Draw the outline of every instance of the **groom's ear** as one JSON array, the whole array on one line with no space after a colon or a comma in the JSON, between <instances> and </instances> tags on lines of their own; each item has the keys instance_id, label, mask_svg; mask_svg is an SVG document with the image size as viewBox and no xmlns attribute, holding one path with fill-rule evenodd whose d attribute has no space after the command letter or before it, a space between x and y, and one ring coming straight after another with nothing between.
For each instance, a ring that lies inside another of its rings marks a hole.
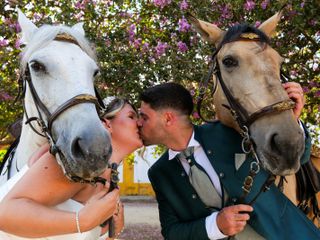
<instances>
[{"instance_id":1,"label":"groom's ear","mask_svg":"<svg viewBox=\"0 0 320 240\"><path fill-rule=\"evenodd\" d=\"M174 123L176 119L176 114L175 116L174 112L170 111L166 111L168 112L165 112L163 116L164 120L166 126L172 126Z\"/></svg>"}]
</instances>

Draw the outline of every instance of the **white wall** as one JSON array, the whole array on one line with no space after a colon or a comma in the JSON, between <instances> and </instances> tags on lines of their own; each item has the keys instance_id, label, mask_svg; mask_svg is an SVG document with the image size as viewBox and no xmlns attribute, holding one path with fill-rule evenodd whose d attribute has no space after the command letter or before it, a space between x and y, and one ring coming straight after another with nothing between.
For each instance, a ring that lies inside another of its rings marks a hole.
<instances>
[{"instance_id":1,"label":"white wall","mask_svg":"<svg viewBox=\"0 0 320 240\"><path fill-rule=\"evenodd\" d=\"M150 147L146 147L144 152L142 156L139 155L139 150L134 153L135 158L134 161L135 161L134 166L134 182L137 183L150 183L149 178L148 180L147 172L148 170L152 165L160 156L154 156L154 151L155 146L148 146ZM120 182L123 182L123 168L122 163L120 167L119 165L119 172Z\"/></svg>"}]
</instances>

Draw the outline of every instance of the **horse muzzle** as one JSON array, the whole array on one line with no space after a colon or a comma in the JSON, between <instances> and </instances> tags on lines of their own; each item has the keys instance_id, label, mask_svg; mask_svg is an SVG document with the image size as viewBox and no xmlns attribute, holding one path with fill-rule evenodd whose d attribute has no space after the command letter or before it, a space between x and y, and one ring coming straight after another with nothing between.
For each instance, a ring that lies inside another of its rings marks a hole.
<instances>
[{"instance_id":1,"label":"horse muzzle","mask_svg":"<svg viewBox=\"0 0 320 240\"><path fill-rule=\"evenodd\" d=\"M277 121L279 116L269 116L269 119L258 119L250 128L251 136L255 144L257 154L264 168L273 174L283 176L297 172L300 166L300 159L303 155L305 144L303 131L294 119L281 124L269 124L273 122L270 117Z\"/></svg>"},{"instance_id":2,"label":"horse muzzle","mask_svg":"<svg viewBox=\"0 0 320 240\"><path fill-rule=\"evenodd\" d=\"M85 180L90 181L99 176L104 172L108 165L108 160L110 159L112 151L111 140L109 134L100 122L97 124L93 124L89 122L86 126L85 122L81 122L81 128L76 127L70 131L64 131L60 132L57 138L56 145L58 149L58 161L64 171L66 176L73 180L78 179L77 181Z\"/></svg>"}]
</instances>

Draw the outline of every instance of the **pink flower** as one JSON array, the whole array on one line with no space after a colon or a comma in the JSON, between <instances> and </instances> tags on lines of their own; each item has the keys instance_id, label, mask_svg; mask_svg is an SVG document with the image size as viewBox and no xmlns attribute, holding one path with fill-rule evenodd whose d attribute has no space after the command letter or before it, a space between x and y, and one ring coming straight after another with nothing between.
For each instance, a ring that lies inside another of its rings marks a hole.
<instances>
[{"instance_id":1,"label":"pink flower","mask_svg":"<svg viewBox=\"0 0 320 240\"><path fill-rule=\"evenodd\" d=\"M162 26L166 25L169 21L170 20L166 17L163 17L160 21Z\"/></svg>"},{"instance_id":2,"label":"pink flower","mask_svg":"<svg viewBox=\"0 0 320 240\"><path fill-rule=\"evenodd\" d=\"M79 21L83 20L84 13L85 12L81 11L75 15L75 18Z\"/></svg>"},{"instance_id":3,"label":"pink flower","mask_svg":"<svg viewBox=\"0 0 320 240\"><path fill-rule=\"evenodd\" d=\"M121 18L124 17L122 18L127 17L127 13L125 12L120 12L119 15Z\"/></svg>"},{"instance_id":4,"label":"pink flower","mask_svg":"<svg viewBox=\"0 0 320 240\"><path fill-rule=\"evenodd\" d=\"M271 0L264 0L261 4L261 8L264 9L266 9L270 1Z\"/></svg>"},{"instance_id":5,"label":"pink flower","mask_svg":"<svg viewBox=\"0 0 320 240\"><path fill-rule=\"evenodd\" d=\"M106 47L110 47L111 45L111 41L108 37L105 41L105 43Z\"/></svg>"},{"instance_id":6,"label":"pink flower","mask_svg":"<svg viewBox=\"0 0 320 240\"><path fill-rule=\"evenodd\" d=\"M188 47L187 46L184 42L180 41L177 43L178 49L178 51L183 53L184 52L188 51Z\"/></svg>"},{"instance_id":7,"label":"pink flower","mask_svg":"<svg viewBox=\"0 0 320 240\"><path fill-rule=\"evenodd\" d=\"M131 24L129 28L129 32L128 30L129 34L129 41L132 42L134 41L136 27L135 24Z\"/></svg>"},{"instance_id":8,"label":"pink flower","mask_svg":"<svg viewBox=\"0 0 320 240\"><path fill-rule=\"evenodd\" d=\"M133 45L135 49L139 49L142 42L142 39L140 38L136 39L135 39L133 43Z\"/></svg>"},{"instance_id":9,"label":"pink flower","mask_svg":"<svg viewBox=\"0 0 320 240\"><path fill-rule=\"evenodd\" d=\"M156 62L155 59L156 58L150 57L148 59L150 63L155 63Z\"/></svg>"},{"instance_id":10,"label":"pink flower","mask_svg":"<svg viewBox=\"0 0 320 240\"><path fill-rule=\"evenodd\" d=\"M21 39L17 38L19 39L16 39L15 44L15 48L18 49L20 48L21 44L22 44Z\"/></svg>"},{"instance_id":11,"label":"pink flower","mask_svg":"<svg viewBox=\"0 0 320 240\"><path fill-rule=\"evenodd\" d=\"M261 24L261 21L256 21L254 25L257 29Z\"/></svg>"},{"instance_id":12,"label":"pink flower","mask_svg":"<svg viewBox=\"0 0 320 240\"><path fill-rule=\"evenodd\" d=\"M181 10L185 10L188 9L188 4L186 0L184 0L180 2L179 5Z\"/></svg>"},{"instance_id":13,"label":"pink flower","mask_svg":"<svg viewBox=\"0 0 320 240\"><path fill-rule=\"evenodd\" d=\"M33 18L35 21L39 21L42 17L42 15L37 13L35 13L33 14Z\"/></svg>"},{"instance_id":14,"label":"pink flower","mask_svg":"<svg viewBox=\"0 0 320 240\"><path fill-rule=\"evenodd\" d=\"M199 119L200 117L198 113L198 112L195 111L195 113L194 111L192 115L194 119Z\"/></svg>"},{"instance_id":15,"label":"pink flower","mask_svg":"<svg viewBox=\"0 0 320 240\"><path fill-rule=\"evenodd\" d=\"M147 52L149 49L149 43L145 42L142 47L142 51L145 52Z\"/></svg>"},{"instance_id":16,"label":"pink flower","mask_svg":"<svg viewBox=\"0 0 320 240\"><path fill-rule=\"evenodd\" d=\"M179 31L182 32L187 32L190 28L191 27L187 20L183 17L184 18L179 19L178 23L179 25Z\"/></svg>"},{"instance_id":17,"label":"pink flower","mask_svg":"<svg viewBox=\"0 0 320 240\"><path fill-rule=\"evenodd\" d=\"M255 7L255 2L252 0L247 0L245 4L244 5L245 10L250 11L254 9Z\"/></svg>"},{"instance_id":18,"label":"pink flower","mask_svg":"<svg viewBox=\"0 0 320 240\"><path fill-rule=\"evenodd\" d=\"M171 2L171 0L155 0L153 1L155 6L160 7L162 10L167 4L168 6Z\"/></svg>"},{"instance_id":19,"label":"pink flower","mask_svg":"<svg viewBox=\"0 0 320 240\"><path fill-rule=\"evenodd\" d=\"M229 19L232 18L233 14L232 15L232 11L229 10L229 6L228 5L224 5L223 7L222 5L220 9L221 13L221 18L225 19Z\"/></svg>"},{"instance_id":20,"label":"pink flower","mask_svg":"<svg viewBox=\"0 0 320 240\"><path fill-rule=\"evenodd\" d=\"M17 33L21 32L21 28L18 22L15 23L15 28Z\"/></svg>"},{"instance_id":21,"label":"pink flower","mask_svg":"<svg viewBox=\"0 0 320 240\"><path fill-rule=\"evenodd\" d=\"M159 41L156 47L156 56L159 57L165 54L166 50L168 46L169 45L165 42L166 43L163 43Z\"/></svg>"},{"instance_id":22,"label":"pink flower","mask_svg":"<svg viewBox=\"0 0 320 240\"><path fill-rule=\"evenodd\" d=\"M309 84L309 85L311 88L319 86L318 85L315 81L311 81Z\"/></svg>"},{"instance_id":23,"label":"pink flower","mask_svg":"<svg viewBox=\"0 0 320 240\"><path fill-rule=\"evenodd\" d=\"M310 89L309 88L304 86L305 87L302 87L304 93L309 93Z\"/></svg>"},{"instance_id":24,"label":"pink flower","mask_svg":"<svg viewBox=\"0 0 320 240\"><path fill-rule=\"evenodd\" d=\"M315 92L314 96L316 97L320 97L320 90L319 90Z\"/></svg>"},{"instance_id":25,"label":"pink flower","mask_svg":"<svg viewBox=\"0 0 320 240\"><path fill-rule=\"evenodd\" d=\"M10 100L15 99L6 92L2 91L1 93L0 91L0 99L5 100Z\"/></svg>"},{"instance_id":26,"label":"pink flower","mask_svg":"<svg viewBox=\"0 0 320 240\"><path fill-rule=\"evenodd\" d=\"M80 0L81 1L76 2L75 5L76 10L77 9L81 9L81 10L85 9L85 3Z\"/></svg>"},{"instance_id":27,"label":"pink flower","mask_svg":"<svg viewBox=\"0 0 320 240\"><path fill-rule=\"evenodd\" d=\"M8 46L9 42L8 40L3 38L4 39L0 39L0 47L3 47Z\"/></svg>"}]
</instances>

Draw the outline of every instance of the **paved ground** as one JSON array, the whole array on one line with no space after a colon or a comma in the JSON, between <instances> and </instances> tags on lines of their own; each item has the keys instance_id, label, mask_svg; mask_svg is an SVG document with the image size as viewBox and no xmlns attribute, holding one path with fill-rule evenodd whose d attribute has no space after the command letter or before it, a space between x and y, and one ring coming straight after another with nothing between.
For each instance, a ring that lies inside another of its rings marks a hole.
<instances>
[{"instance_id":1,"label":"paved ground","mask_svg":"<svg viewBox=\"0 0 320 240\"><path fill-rule=\"evenodd\" d=\"M163 238L160 232L160 224L158 216L158 209L157 204L154 198L144 197L123 197L122 200L124 202L125 210L125 229L118 239L129 240L162 240Z\"/></svg>"}]
</instances>

